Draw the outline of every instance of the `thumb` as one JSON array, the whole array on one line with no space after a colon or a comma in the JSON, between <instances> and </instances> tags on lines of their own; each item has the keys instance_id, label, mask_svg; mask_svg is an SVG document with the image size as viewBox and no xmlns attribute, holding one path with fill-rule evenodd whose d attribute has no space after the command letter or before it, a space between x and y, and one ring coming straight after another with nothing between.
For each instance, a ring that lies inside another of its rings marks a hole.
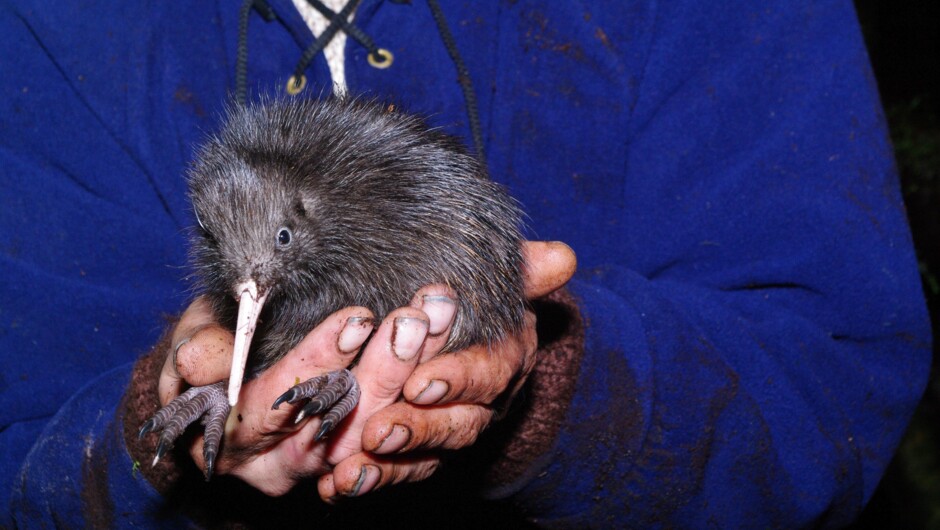
<instances>
[{"instance_id":1,"label":"thumb","mask_svg":"<svg viewBox=\"0 0 940 530\"><path fill-rule=\"evenodd\" d=\"M565 243L556 241L552 242L530 241L523 244L523 255L525 262L525 291L527 298L538 298L546 295L560 288L571 279L577 267L577 260L574 251Z\"/></svg>"}]
</instances>

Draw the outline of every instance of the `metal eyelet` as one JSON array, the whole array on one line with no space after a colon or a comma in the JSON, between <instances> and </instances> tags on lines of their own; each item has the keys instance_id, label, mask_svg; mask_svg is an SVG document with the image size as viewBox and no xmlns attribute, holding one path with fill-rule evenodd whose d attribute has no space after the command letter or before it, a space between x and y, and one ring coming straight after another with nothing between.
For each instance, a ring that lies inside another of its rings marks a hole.
<instances>
[{"instance_id":1,"label":"metal eyelet","mask_svg":"<svg viewBox=\"0 0 940 530\"><path fill-rule=\"evenodd\" d=\"M390 67L394 60L393 54L388 49L380 48L376 50L374 55L371 53L367 55L368 63L373 67L379 69L385 69ZM375 57L377 54L378 58Z\"/></svg>"},{"instance_id":2,"label":"metal eyelet","mask_svg":"<svg viewBox=\"0 0 940 530\"><path fill-rule=\"evenodd\" d=\"M298 94L305 88L307 81L305 76L301 74L299 84L296 80L295 76L291 76L288 80L286 86L286 91L288 94L293 96Z\"/></svg>"}]
</instances>

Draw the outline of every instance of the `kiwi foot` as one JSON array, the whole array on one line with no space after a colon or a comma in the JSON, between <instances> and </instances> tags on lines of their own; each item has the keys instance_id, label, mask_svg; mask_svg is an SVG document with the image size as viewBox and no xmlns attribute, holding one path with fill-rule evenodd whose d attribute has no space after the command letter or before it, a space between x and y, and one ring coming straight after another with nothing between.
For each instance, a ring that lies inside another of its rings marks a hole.
<instances>
[{"instance_id":1,"label":"kiwi foot","mask_svg":"<svg viewBox=\"0 0 940 530\"><path fill-rule=\"evenodd\" d=\"M348 415L358 402L360 391L358 384L349 370L341 369L308 380L295 385L275 400L272 409L277 409L283 403L293 404L305 399L309 399L296 416L295 424L310 416L326 411L323 415L321 425L315 437L317 442Z\"/></svg>"},{"instance_id":2,"label":"kiwi foot","mask_svg":"<svg viewBox=\"0 0 940 530\"><path fill-rule=\"evenodd\" d=\"M231 408L228 401L224 385L220 382L212 385L191 388L170 402L142 425L138 433L139 439L151 432L161 432L158 446L152 465L155 466L189 425L201 417L205 427L203 452L206 464L206 481L213 475L215 461L224 429L224 425Z\"/></svg>"}]
</instances>

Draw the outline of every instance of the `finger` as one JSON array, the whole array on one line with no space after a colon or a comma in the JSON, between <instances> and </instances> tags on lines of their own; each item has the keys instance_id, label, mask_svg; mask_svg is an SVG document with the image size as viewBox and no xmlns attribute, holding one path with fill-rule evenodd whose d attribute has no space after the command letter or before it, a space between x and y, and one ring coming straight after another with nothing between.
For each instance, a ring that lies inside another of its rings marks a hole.
<instances>
[{"instance_id":1,"label":"finger","mask_svg":"<svg viewBox=\"0 0 940 530\"><path fill-rule=\"evenodd\" d=\"M352 362L361 346L371 333L373 325L373 314L364 307L349 307L331 314L282 359L245 385L244 399L233 409L233 415L240 413L249 424L238 429L227 429L228 438L238 444L240 435L246 437L243 441L246 445L259 435L293 432L305 425L295 425L294 420L302 402L294 404L281 403L276 410L271 408L278 396L296 384L327 372L347 367Z\"/></svg>"},{"instance_id":2,"label":"finger","mask_svg":"<svg viewBox=\"0 0 940 530\"><path fill-rule=\"evenodd\" d=\"M374 325L374 315L367 308L354 306L342 309L332 314L322 322L280 360L258 377L281 380L285 390L296 383L327 372L347 367L355 358L360 348L372 332Z\"/></svg>"},{"instance_id":3,"label":"finger","mask_svg":"<svg viewBox=\"0 0 940 530\"><path fill-rule=\"evenodd\" d=\"M332 474L321 477L318 484L318 492L325 501L332 502L339 496L357 497L391 484L421 481L431 476L438 468L440 464L439 457L427 454L418 456L398 457L392 459L361 453L357 453L339 463L334 469Z\"/></svg>"},{"instance_id":4,"label":"finger","mask_svg":"<svg viewBox=\"0 0 940 530\"><path fill-rule=\"evenodd\" d=\"M570 280L577 268L577 262L575 253L566 243L554 241L556 242L525 242L523 248L523 255L526 264L525 277L525 289L527 298L537 298L548 294L558 289Z\"/></svg>"},{"instance_id":5,"label":"finger","mask_svg":"<svg viewBox=\"0 0 940 530\"><path fill-rule=\"evenodd\" d=\"M174 356L176 372L188 383L193 386L202 386L218 382L229 376L234 340L232 332L217 324L213 323L197 329L177 348Z\"/></svg>"},{"instance_id":6,"label":"finger","mask_svg":"<svg viewBox=\"0 0 940 530\"><path fill-rule=\"evenodd\" d=\"M347 419L338 429L334 437L336 441L328 457L333 464L350 455L360 451L362 426L368 417L376 411L396 401L401 394L402 386L412 372L420 357L429 324L427 317L422 311L409 307L403 307L395 310L387 316L364 350L357 365L353 370L361 389L359 402Z\"/></svg>"},{"instance_id":7,"label":"finger","mask_svg":"<svg viewBox=\"0 0 940 530\"><path fill-rule=\"evenodd\" d=\"M216 323L216 317L211 305L204 297L200 296L195 299L185 310L173 332L172 341L175 344L192 336L197 329Z\"/></svg>"},{"instance_id":8,"label":"finger","mask_svg":"<svg viewBox=\"0 0 940 530\"><path fill-rule=\"evenodd\" d=\"M326 471L322 464L325 451L321 444L314 443L314 437L320 425L319 417L299 424L294 421L302 402L292 405L284 402L276 409L271 409L275 399L296 383L327 372L348 366L371 333L373 326L373 314L363 307L351 307L340 310L326 318L280 361L245 384L240 401L230 414L225 427L225 446L216 463L216 472L220 474L235 474L247 482L270 494L276 494L294 482L294 477ZM197 464L202 461L202 438L198 437L189 450ZM230 349L226 355L230 363L231 353Z\"/></svg>"},{"instance_id":9,"label":"finger","mask_svg":"<svg viewBox=\"0 0 940 530\"><path fill-rule=\"evenodd\" d=\"M273 452L266 452L258 455L232 470L231 474L239 478L268 496L276 497L287 493L295 486L298 480L291 469L285 469L284 462Z\"/></svg>"},{"instance_id":10,"label":"finger","mask_svg":"<svg viewBox=\"0 0 940 530\"><path fill-rule=\"evenodd\" d=\"M534 364L534 353L537 346L534 314L527 312L525 325L517 335L508 337L494 346L476 345L462 351L436 357L418 366L403 388L404 397L413 404L431 405L457 401L461 402L489 404L502 394L514 379L524 379Z\"/></svg>"},{"instance_id":11,"label":"finger","mask_svg":"<svg viewBox=\"0 0 940 530\"><path fill-rule=\"evenodd\" d=\"M185 386L185 381L177 369L177 352L186 345L197 331L215 323L215 316L209 304L202 296L193 301L180 318L171 335L170 349L161 371L161 375L158 385L158 393L161 401L164 405L182 392Z\"/></svg>"},{"instance_id":12,"label":"finger","mask_svg":"<svg viewBox=\"0 0 940 530\"><path fill-rule=\"evenodd\" d=\"M450 334L457 308L457 297L453 290L442 284L432 284L419 290L412 299L410 305L423 311L427 315L429 323L428 335L425 341L424 348L419 363L437 355L444 347L449 339Z\"/></svg>"},{"instance_id":13,"label":"finger","mask_svg":"<svg viewBox=\"0 0 940 530\"><path fill-rule=\"evenodd\" d=\"M314 435L320 424L318 418L305 423L301 429L284 437L268 449L246 452L243 459L232 458L220 463L217 469L220 474L232 474L270 496L276 496L288 492L294 485L305 477L319 476L330 471L330 467L324 462L325 446L314 441ZM194 447L192 453L197 463L196 455L200 455L201 447Z\"/></svg>"},{"instance_id":14,"label":"finger","mask_svg":"<svg viewBox=\"0 0 940 530\"><path fill-rule=\"evenodd\" d=\"M297 426L291 425L296 431L276 434L256 432L246 441L243 434L251 428L242 428L226 438L224 450L218 458L215 469L217 475L233 475L271 496L284 494L305 477L320 476L332 470L325 461L326 447L313 439L320 426L320 418L313 418ZM199 432L188 450L197 467L201 469L205 467L203 451L204 436ZM229 423L242 422L235 414L229 417Z\"/></svg>"},{"instance_id":15,"label":"finger","mask_svg":"<svg viewBox=\"0 0 940 530\"><path fill-rule=\"evenodd\" d=\"M363 430L363 449L378 454L389 454L407 452L423 449L460 449L473 444L495 415L491 408L472 404L454 404L432 407L417 407L407 403L401 402L392 405L373 415L367 422Z\"/></svg>"},{"instance_id":16,"label":"finger","mask_svg":"<svg viewBox=\"0 0 940 530\"><path fill-rule=\"evenodd\" d=\"M323 501L329 504L334 504L336 500L337 494L332 473L330 473L319 477L317 486L319 495Z\"/></svg>"}]
</instances>

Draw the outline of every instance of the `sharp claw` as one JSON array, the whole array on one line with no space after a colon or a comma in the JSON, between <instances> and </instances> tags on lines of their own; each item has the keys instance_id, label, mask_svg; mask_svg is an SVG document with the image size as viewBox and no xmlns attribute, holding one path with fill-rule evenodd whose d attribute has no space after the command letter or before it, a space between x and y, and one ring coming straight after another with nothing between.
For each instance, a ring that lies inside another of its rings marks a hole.
<instances>
[{"instance_id":1,"label":"sharp claw","mask_svg":"<svg viewBox=\"0 0 940 530\"><path fill-rule=\"evenodd\" d=\"M224 432L225 421L231 409L226 398L224 383L220 382L212 385L191 388L170 402L153 417L142 424L138 434L140 438L149 433L162 431L151 466L156 466L187 428L198 420L204 427L204 454L207 466L206 475L207 480L213 475L220 442Z\"/></svg>"},{"instance_id":2,"label":"sharp claw","mask_svg":"<svg viewBox=\"0 0 940 530\"><path fill-rule=\"evenodd\" d=\"M215 458L215 454L205 454L206 462L206 482L209 482L214 472Z\"/></svg>"},{"instance_id":3,"label":"sharp claw","mask_svg":"<svg viewBox=\"0 0 940 530\"><path fill-rule=\"evenodd\" d=\"M161 440L157 448L155 457L152 463L152 467L155 467L160 460L165 454L171 446L166 440Z\"/></svg>"},{"instance_id":4,"label":"sharp claw","mask_svg":"<svg viewBox=\"0 0 940 530\"><path fill-rule=\"evenodd\" d=\"M295 387L293 387L287 391L277 398L272 406L272 410L277 410L280 405L286 402L290 402L292 403L296 396L296 392Z\"/></svg>"},{"instance_id":5,"label":"sharp claw","mask_svg":"<svg viewBox=\"0 0 940 530\"><path fill-rule=\"evenodd\" d=\"M327 407L323 404L315 401L311 401L302 408L297 415L294 421L295 425L301 422L304 418L315 415L321 412Z\"/></svg>"},{"instance_id":6,"label":"sharp claw","mask_svg":"<svg viewBox=\"0 0 940 530\"><path fill-rule=\"evenodd\" d=\"M296 385L280 396L275 402L272 408L276 409L281 403L288 401L293 404L304 399L311 399L298 412L294 420L294 425L298 424L306 418L326 412L322 419L322 424L314 440L319 440L345 418L356 405L360 394L358 385L349 370L341 369L317 377Z\"/></svg>"},{"instance_id":7,"label":"sharp claw","mask_svg":"<svg viewBox=\"0 0 940 530\"><path fill-rule=\"evenodd\" d=\"M333 422L328 420L322 423L320 428L314 438L314 441L320 441L333 427Z\"/></svg>"},{"instance_id":8,"label":"sharp claw","mask_svg":"<svg viewBox=\"0 0 940 530\"><path fill-rule=\"evenodd\" d=\"M303 407L302 412L305 416L312 416L318 414L324 410L333 403L328 403L328 404L316 401L312 401Z\"/></svg>"},{"instance_id":9,"label":"sharp claw","mask_svg":"<svg viewBox=\"0 0 940 530\"><path fill-rule=\"evenodd\" d=\"M147 434L152 431L156 424L155 419L151 418L141 426L138 435L139 440L143 438Z\"/></svg>"}]
</instances>

